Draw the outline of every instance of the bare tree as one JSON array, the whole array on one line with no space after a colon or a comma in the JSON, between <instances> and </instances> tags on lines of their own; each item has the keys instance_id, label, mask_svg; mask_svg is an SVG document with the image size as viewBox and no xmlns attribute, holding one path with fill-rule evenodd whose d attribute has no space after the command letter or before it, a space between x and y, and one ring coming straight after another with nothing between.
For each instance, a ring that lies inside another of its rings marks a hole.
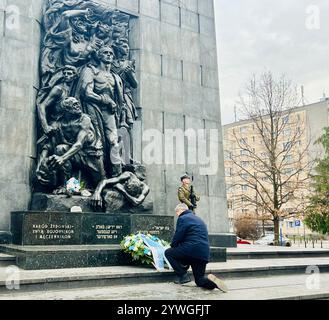
<instances>
[{"instance_id":1,"label":"bare tree","mask_svg":"<svg viewBox=\"0 0 329 320\"><path fill-rule=\"evenodd\" d=\"M252 208L260 220L272 220L274 224L275 242L279 244L279 230L280 220L294 213L300 212L302 204L301 200L309 187L309 176L312 165L308 152L310 143L306 131L305 120L296 113L294 108L297 104L297 91L283 75L278 79L274 78L271 72L265 72L258 79L255 75L247 85L245 94L240 99L240 111L252 126L253 134L253 141L248 141L241 130L234 129L230 137L233 150L230 154L230 159L233 164L233 174L236 178L235 185L250 191L235 194L235 201L243 208Z\"/></svg>"}]
</instances>

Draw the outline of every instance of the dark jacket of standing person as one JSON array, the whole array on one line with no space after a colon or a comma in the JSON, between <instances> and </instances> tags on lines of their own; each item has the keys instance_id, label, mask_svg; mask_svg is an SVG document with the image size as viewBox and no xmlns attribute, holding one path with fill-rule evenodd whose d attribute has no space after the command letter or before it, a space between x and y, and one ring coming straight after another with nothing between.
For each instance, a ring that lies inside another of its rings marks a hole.
<instances>
[{"instance_id":1,"label":"dark jacket of standing person","mask_svg":"<svg viewBox=\"0 0 329 320\"><path fill-rule=\"evenodd\" d=\"M203 221L199 217L195 216L192 211L189 210L182 213L178 218L176 232L173 239L172 244L171 243L172 248L178 248L182 250L184 254L193 258L201 260L208 262L210 261L210 253L208 232L207 227Z\"/></svg>"}]
</instances>

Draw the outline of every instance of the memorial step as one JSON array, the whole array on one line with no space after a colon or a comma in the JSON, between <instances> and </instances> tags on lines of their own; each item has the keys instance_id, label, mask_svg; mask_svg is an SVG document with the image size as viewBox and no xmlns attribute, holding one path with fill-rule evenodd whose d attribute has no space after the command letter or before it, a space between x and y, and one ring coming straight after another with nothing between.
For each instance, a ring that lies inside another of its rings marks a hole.
<instances>
[{"instance_id":1,"label":"memorial step","mask_svg":"<svg viewBox=\"0 0 329 320\"><path fill-rule=\"evenodd\" d=\"M61 269L70 268L87 268L113 266L127 266L131 265L131 259L127 254L123 253L119 245L103 245L59 246L30 246L8 245L0 245L0 251L16 256L17 266L25 270ZM211 259L215 262L226 262L226 248L211 248Z\"/></svg>"},{"instance_id":2,"label":"memorial step","mask_svg":"<svg viewBox=\"0 0 329 320\"><path fill-rule=\"evenodd\" d=\"M224 294L218 290L210 291L202 290L196 287L195 283L190 283L182 287L173 283L159 283L137 284L133 285L129 284L124 285L86 288L59 290L49 290L45 291L41 290L32 292L13 291L12 294L0 293L0 300L119 300L123 301L136 300L174 300L178 301L183 300L189 300L193 301L204 300L208 301L215 300L316 300L329 298L329 273L323 273L321 276L321 284L318 286L309 286L308 281L308 275L290 275L267 277L228 279L225 282L229 290L228 293Z\"/></svg>"},{"instance_id":3,"label":"memorial step","mask_svg":"<svg viewBox=\"0 0 329 320\"><path fill-rule=\"evenodd\" d=\"M0 253L0 265L1 267L5 266L14 265L16 264L16 257L14 256L2 253Z\"/></svg>"},{"instance_id":4,"label":"memorial step","mask_svg":"<svg viewBox=\"0 0 329 320\"><path fill-rule=\"evenodd\" d=\"M264 248L251 247L250 249L246 248L229 248L227 251L227 259L230 260L260 259L291 258L298 258L325 257L329 257L329 249L317 249L309 248L309 249L273 247L262 247Z\"/></svg>"},{"instance_id":5,"label":"memorial step","mask_svg":"<svg viewBox=\"0 0 329 320\"><path fill-rule=\"evenodd\" d=\"M176 276L172 271L158 272L152 268L148 268L127 266L117 266L115 267L67 269L59 270L41 270L35 271L20 270L18 275L20 280L20 292L47 290L62 290L80 288L93 288L124 285L126 286L139 284L172 282ZM312 266L316 266L322 274L329 272L329 262L327 258L317 258L289 259L285 259L237 260L233 260L222 263L210 263L207 268L207 272L215 274L227 281L234 279L256 279L262 277L267 277L295 275L306 276L310 274L306 272ZM0 269L0 294L15 294L6 288L6 273Z\"/></svg>"}]
</instances>

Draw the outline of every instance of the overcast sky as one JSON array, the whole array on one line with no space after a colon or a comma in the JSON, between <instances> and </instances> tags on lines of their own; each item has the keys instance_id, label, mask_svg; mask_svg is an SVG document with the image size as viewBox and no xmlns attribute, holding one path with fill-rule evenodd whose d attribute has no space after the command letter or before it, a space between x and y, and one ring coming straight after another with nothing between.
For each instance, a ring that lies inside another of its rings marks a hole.
<instances>
[{"instance_id":1,"label":"overcast sky","mask_svg":"<svg viewBox=\"0 0 329 320\"><path fill-rule=\"evenodd\" d=\"M263 71L270 70L275 74L285 73L298 87L304 86L306 103L318 102L325 92L329 97L329 0L214 0L215 4L216 23L218 43L222 118L223 125L234 121L234 105L246 82L254 72L258 74Z\"/></svg>"}]
</instances>

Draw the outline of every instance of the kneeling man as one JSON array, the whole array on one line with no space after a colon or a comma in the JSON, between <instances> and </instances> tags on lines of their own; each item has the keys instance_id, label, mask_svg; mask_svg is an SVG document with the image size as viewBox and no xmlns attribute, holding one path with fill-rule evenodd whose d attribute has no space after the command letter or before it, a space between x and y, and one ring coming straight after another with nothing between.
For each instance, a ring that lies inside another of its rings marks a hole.
<instances>
[{"instance_id":1,"label":"kneeling man","mask_svg":"<svg viewBox=\"0 0 329 320\"><path fill-rule=\"evenodd\" d=\"M206 266L209 262L210 258L210 251L208 231L205 223L190 210L186 204L179 204L176 208L176 213L178 217L176 232L173 239L171 246L172 247L165 252L166 257L175 271L179 278L175 283L180 284L184 284L191 281L187 273L187 272L191 265L197 287L198 286L206 289L213 290L217 288L224 292L227 292L227 288L224 282L213 275L205 276Z\"/></svg>"}]
</instances>

